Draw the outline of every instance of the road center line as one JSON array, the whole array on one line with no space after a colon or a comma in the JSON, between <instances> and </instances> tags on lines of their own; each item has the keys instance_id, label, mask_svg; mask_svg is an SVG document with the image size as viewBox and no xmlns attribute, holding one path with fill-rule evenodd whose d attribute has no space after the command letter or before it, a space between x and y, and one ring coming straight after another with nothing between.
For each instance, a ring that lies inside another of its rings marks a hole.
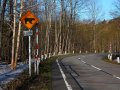
<instances>
[{"instance_id":1,"label":"road center line","mask_svg":"<svg viewBox=\"0 0 120 90\"><path fill-rule=\"evenodd\" d=\"M93 65L89 65L92 67L100 71L101 70L103 70ZM83 63L87 63L85 61L81 60Z\"/></svg>"},{"instance_id":2,"label":"road center line","mask_svg":"<svg viewBox=\"0 0 120 90\"><path fill-rule=\"evenodd\" d=\"M101 70L103 71L103 70L93 65L90 65L92 67L98 70L101 71ZM109 75L113 76L115 78L120 80L120 77L116 76L116 75L112 75L112 74L108 73ZM87 63L85 61L81 60L83 63ZM105 72L105 71L104 71ZM107 73L107 72L106 72Z\"/></svg>"},{"instance_id":3,"label":"road center line","mask_svg":"<svg viewBox=\"0 0 120 90\"><path fill-rule=\"evenodd\" d=\"M120 77L115 77L118 79L120 79Z\"/></svg>"},{"instance_id":4,"label":"road center line","mask_svg":"<svg viewBox=\"0 0 120 90\"><path fill-rule=\"evenodd\" d=\"M101 69L93 65L90 66L98 70L102 70Z\"/></svg>"},{"instance_id":5,"label":"road center line","mask_svg":"<svg viewBox=\"0 0 120 90\"><path fill-rule=\"evenodd\" d=\"M120 79L120 77L119 77L115 75L112 76L118 79Z\"/></svg>"},{"instance_id":6,"label":"road center line","mask_svg":"<svg viewBox=\"0 0 120 90\"><path fill-rule=\"evenodd\" d=\"M63 79L68 90L72 90L72 89L71 85L67 82L66 77L57 59L56 62L62 75Z\"/></svg>"},{"instance_id":7,"label":"road center line","mask_svg":"<svg viewBox=\"0 0 120 90\"><path fill-rule=\"evenodd\" d=\"M87 63L85 61L81 60L83 63Z\"/></svg>"}]
</instances>

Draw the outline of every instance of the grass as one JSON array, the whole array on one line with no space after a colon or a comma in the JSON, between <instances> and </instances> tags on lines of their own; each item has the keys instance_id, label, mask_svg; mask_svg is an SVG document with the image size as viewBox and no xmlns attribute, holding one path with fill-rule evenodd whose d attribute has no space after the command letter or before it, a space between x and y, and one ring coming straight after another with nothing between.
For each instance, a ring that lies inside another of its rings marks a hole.
<instances>
[{"instance_id":1,"label":"grass","mask_svg":"<svg viewBox=\"0 0 120 90\"><path fill-rule=\"evenodd\" d=\"M34 67L32 67L32 75L30 78L28 74L28 69L23 72L16 80L12 81L5 86L4 90L52 90L52 65L54 61L55 63L55 61L58 57L58 56L54 57L52 57L40 63L39 71L40 71L39 75L35 75L34 72ZM62 55L60 56L59 56L59 59L61 59L67 56Z\"/></svg>"}]
</instances>

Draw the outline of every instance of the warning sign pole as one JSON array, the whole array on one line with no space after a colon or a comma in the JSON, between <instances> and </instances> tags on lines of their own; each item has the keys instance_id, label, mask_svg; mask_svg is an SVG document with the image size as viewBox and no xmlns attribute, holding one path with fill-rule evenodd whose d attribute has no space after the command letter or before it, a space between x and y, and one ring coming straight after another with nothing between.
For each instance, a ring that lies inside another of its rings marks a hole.
<instances>
[{"instance_id":1,"label":"warning sign pole","mask_svg":"<svg viewBox=\"0 0 120 90\"><path fill-rule=\"evenodd\" d=\"M29 76L31 76L31 36L29 36Z\"/></svg>"}]
</instances>

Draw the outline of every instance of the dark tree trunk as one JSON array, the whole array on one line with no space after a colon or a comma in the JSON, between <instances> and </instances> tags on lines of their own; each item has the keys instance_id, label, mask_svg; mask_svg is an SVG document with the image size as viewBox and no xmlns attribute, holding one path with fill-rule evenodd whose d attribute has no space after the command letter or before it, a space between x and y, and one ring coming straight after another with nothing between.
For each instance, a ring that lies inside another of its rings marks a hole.
<instances>
[{"instance_id":1,"label":"dark tree trunk","mask_svg":"<svg viewBox=\"0 0 120 90\"><path fill-rule=\"evenodd\" d=\"M2 57L1 56L2 50L1 46L2 40L1 42L2 38L1 40L2 36L2 31L4 22L4 18L6 5L7 0L3 0L3 3L1 12L0 16L1 14L0 19L0 62Z\"/></svg>"}]
</instances>

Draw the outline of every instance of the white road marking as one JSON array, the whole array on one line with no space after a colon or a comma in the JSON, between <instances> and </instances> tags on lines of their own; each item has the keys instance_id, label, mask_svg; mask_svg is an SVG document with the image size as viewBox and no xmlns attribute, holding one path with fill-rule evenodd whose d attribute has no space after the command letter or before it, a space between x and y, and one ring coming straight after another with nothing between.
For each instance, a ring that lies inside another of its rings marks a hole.
<instances>
[{"instance_id":1,"label":"white road marking","mask_svg":"<svg viewBox=\"0 0 120 90\"><path fill-rule=\"evenodd\" d=\"M103 70L93 65L90 66L100 71L101 70ZM115 78L120 79L120 77L119 77L115 75L111 75ZM84 61L82 60L80 60L84 63L88 63ZM78 59L79 59L79 58L78 57Z\"/></svg>"},{"instance_id":2,"label":"white road marking","mask_svg":"<svg viewBox=\"0 0 120 90\"><path fill-rule=\"evenodd\" d=\"M80 60L82 58L77 58Z\"/></svg>"},{"instance_id":3,"label":"white road marking","mask_svg":"<svg viewBox=\"0 0 120 90\"><path fill-rule=\"evenodd\" d=\"M103 70L93 65L90 66L100 71L101 70ZM87 63L85 61L81 60L83 63Z\"/></svg>"},{"instance_id":4,"label":"white road marking","mask_svg":"<svg viewBox=\"0 0 120 90\"><path fill-rule=\"evenodd\" d=\"M87 63L85 61L81 60L83 63Z\"/></svg>"},{"instance_id":5,"label":"white road marking","mask_svg":"<svg viewBox=\"0 0 120 90\"><path fill-rule=\"evenodd\" d=\"M119 77L115 75L112 76L118 79L120 79L120 77Z\"/></svg>"},{"instance_id":6,"label":"white road marking","mask_svg":"<svg viewBox=\"0 0 120 90\"><path fill-rule=\"evenodd\" d=\"M92 67L100 71L101 69L93 65L91 65Z\"/></svg>"},{"instance_id":7,"label":"white road marking","mask_svg":"<svg viewBox=\"0 0 120 90\"><path fill-rule=\"evenodd\" d=\"M68 90L72 90L72 89L71 85L67 82L66 77L57 59L56 61L58 66L61 73L66 86Z\"/></svg>"},{"instance_id":8,"label":"white road marking","mask_svg":"<svg viewBox=\"0 0 120 90\"><path fill-rule=\"evenodd\" d=\"M120 77L115 77L118 79L120 79Z\"/></svg>"}]
</instances>

